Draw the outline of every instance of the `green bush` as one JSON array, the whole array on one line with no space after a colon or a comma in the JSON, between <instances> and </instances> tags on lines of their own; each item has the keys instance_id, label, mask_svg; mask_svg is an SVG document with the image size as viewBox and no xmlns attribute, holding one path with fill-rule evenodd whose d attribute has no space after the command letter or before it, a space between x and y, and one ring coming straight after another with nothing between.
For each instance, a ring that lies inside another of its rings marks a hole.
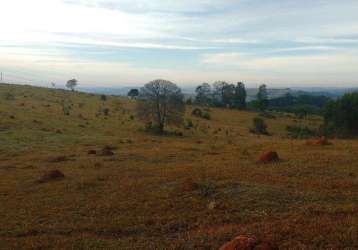
<instances>
[{"instance_id":1,"label":"green bush","mask_svg":"<svg viewBox=\"0 0 358 250\"><path fill-rule=\"evenodd\" d=\"M194 115L194 116L209 120L211 120L211 116L209 112L201 110L202 109L196 108L192 111L192 115Z\"/></svg>"},{"instance_id":2,"label":"green bush","mask_svg":"<svg viewBox=\"0 0 358 250\"><path fill-rule=\"evenodd\" d=\"M201 117L208 120L211 120L211 116L208 112L204 112Z\"/></svg>"},{"instance_id":3,"label":"green bush","mask_svg":"<svg viewBox=\"0 0 358 250\"><path fill-rule=\"evenodd\" d=\"M101 95L100 98L102 101L106 101L107 100L107 96L105 95Z\"/></svg>"}]
</instances>

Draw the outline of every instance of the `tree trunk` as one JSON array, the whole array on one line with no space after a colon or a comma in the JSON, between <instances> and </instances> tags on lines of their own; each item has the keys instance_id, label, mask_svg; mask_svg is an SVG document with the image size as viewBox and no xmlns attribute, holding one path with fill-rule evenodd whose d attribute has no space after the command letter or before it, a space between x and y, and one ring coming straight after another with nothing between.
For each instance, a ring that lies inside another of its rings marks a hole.
<instances>
[{"instance_id":1,"label":"tree trunk","mask_svg":"<svg viewBox=\"0 0 358 250\"><path fill-rule=\"evenodd\" d=\"M165 133L164 132L164 124L163 123L159 123L158 126L158 132L161 134Z\"/></svg>"}]
</instances>

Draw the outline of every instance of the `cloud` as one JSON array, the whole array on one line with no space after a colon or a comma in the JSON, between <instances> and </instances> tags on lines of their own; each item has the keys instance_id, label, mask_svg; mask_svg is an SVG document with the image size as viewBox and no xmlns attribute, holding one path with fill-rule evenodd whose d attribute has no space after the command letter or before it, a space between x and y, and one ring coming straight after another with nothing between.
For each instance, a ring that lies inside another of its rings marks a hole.
<instances>
[{"instance_id":1,"label":"cloud","mask_svg":"<svg viewBox=\"0 0 358 250\"><path fill-rule=\"evenodd\" d=\"M354 83L357 76L352 67L352 63L356 63L356 51L358 47L358 2L354 0L304 0L300 1L290 0L199 0L195 1L133 0L2 0L1 5L2 12L0 23L1 36L0 41L0 49L3 60L2 67L15 72L19 68L24 67L28 73L39 72L37 76L43 79L52 79L56 69L60 79L66 78L66 71L75 73L71 67L76 67L75 63L88 64L86 68L93 69L96 75L85 69L78 70L77 75L92 84L102 84L104 79L112 84L143 81L145 77L161 75L174 78L182 82L210 81L206 76L214 78L228 78L234 80L237 74L251 81L270 79L275 83L289 81L290 74L307 83L306 75L314 75L313 69L317 71L316 78L326 82L328 74L332 78L330 82L339 82L341 78ZM115 68L123 69L120 74L115 72Z\"/></svg>"}]
</instances>

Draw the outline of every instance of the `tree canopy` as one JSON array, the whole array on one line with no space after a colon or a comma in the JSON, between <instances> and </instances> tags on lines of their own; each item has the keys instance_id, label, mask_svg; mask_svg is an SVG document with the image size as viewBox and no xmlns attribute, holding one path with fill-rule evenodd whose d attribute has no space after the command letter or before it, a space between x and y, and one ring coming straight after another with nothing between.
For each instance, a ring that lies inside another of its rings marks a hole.
<instances>
[{"instance_id":1,"label":"tree canopy","mask_svg":"<svg viewBox=\"0 0 358 250\"><path fill-rule=\"evenodd\" d=\"M127 95L131 98L135 98L139 96L139 90L137 89L131 89L128 93Z\"/></svg>"},{"instance_id":2,"label":"tree canopy","mask_svg":"<svg viewBox=\"0 0 358 250\"><path fill-rule=\"evenodd\" d=\"M334 132L338 134L346 136L351 135L358 135L358 93L349 93L338 99L334 101L334 100L327 103L324 114L326 128L331 132Z\"/></svg>"},{"instance_id":3,"label":"tree canopy","mask_svg":"<svg viewBox=\"0 0 358 250\"><path fill-rule=\"evenodd\" d=\"M185 106L184 97L179 87L170 81L158 79L150 82L145 85L140 89L139 94L139 98L137 106L137 114L140 119L148 124L149 123L153 123L158 132L163 133L165 126L168 125L180 126L183 122L183 118L185 110Z\"/></svg>"},{"instance_id":4,"label":"tree canopy","mask_svg":"<svg viewBox=\"0 0 358 250\"><path fill-rule=\"evenodd\" d=\"M66 87L70 89L72 91L74 91L75 87L78 85L78 81L75 79L70 79L72 80L68 80L66 84Z\"/></svg>"},{"instance_id":5,"label":"tree canopy","mask_svg":"<svg viewBox=\"0 0 358 250\"><path fill-rule=\"evenodd\" d=\"M212 88L209 83L204 83L196 88L195 104L203 106L209 106L224 107L246 109L246 92L245 85L240 82L236 85L228 83L224 81L218 81L212 84Z\"/></svg>"}]
</instances>

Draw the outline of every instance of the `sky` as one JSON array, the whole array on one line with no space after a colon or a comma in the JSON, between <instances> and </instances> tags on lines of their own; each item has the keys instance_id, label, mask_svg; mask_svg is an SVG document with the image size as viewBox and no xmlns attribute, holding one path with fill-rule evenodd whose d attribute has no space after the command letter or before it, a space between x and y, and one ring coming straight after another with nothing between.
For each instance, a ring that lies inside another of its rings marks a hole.
<instances>
[{"instance_id":1,"label":"sky","mask_svg":"<svg viewBox=\"0 0 358 250\"><path fill-rule=\"evenodd\" d=\"M242 80L251 88L263 83L273 87L353 87L358 85L358 0L179 0L0 0L0 69L6 82L48 85L52 82L61 85L69 79L76 78L81 86L119 87L124 86L138 86L157 78L167 79L181 86L189 86L220 80L234 83Z\"/></svg>"}]
</instances>

